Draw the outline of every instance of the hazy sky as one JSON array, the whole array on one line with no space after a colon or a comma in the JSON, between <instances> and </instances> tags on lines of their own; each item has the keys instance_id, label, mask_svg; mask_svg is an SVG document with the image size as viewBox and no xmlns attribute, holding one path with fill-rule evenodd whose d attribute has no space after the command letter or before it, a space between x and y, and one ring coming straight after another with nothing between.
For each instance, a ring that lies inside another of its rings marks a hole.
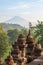
<instances>
[{"instance_id":1,"label":"hazy sky","mask_svg":"<svg viewBox=\"0 0 43 65\"><path fill-rule=\"evenodd\" d=\"M43 20L43 0L0 0L0 22L2 22L6 20L11 18L12 17L16 16L20 16L25 19L32 22L36 23L37 20Z\"/></svg>"}]
</instances>

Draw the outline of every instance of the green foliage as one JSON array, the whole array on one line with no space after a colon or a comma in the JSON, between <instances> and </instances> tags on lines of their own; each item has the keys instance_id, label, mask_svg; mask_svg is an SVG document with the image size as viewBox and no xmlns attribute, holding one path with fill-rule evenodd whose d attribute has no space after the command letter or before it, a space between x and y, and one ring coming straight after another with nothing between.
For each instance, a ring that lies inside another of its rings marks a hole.
<instances>
[{"instance_id":1,"label":"green foliage","mask_svg":"<svg viewBox=\"0 0 43 65\"><path fill-rule=\"evenodd\" d=\"M15 30L8 30L9 42L12 44L16 41L19 34L19 32L16 28Z\"/></svg>"},{"instance_id":2,"label":"green foliage","mask_svg":"<svg viewBox=\"0 0 43 65\"><path fill-rule=\"evenodd\" d=\"M21 25L16 24L4 23L0 23L3 27L3 29L8 31L9 30L19 29L19 30L23 28Z\"/></svg>"},{"instance_id":3,"label":"green foliage","mask_svg":"<svg viewBox=\"0 0 43 65\"><path fill-rule=\"evenodd\" d=\"M24 27L23 30L22 28L20 32L25 35L25 38L27 36L28 32Z\"/></svg>"},{"instance_id":4,"label":"green foliage","mask_svg":"<svg viewBox=\"0 0 43 65\"><path fill-rule=\"evenodd\" d=\"M17 30L19 29L15 29L13 30L8 30L9 41L12 45L16 40L17 42L18 35L20 34L24 34L26 37L27 33L27 30L25 29Z\"/></svg>"},{"instance_id":5,"label":"green foliage","mask_svg":"<svg viewBox=\"0 0 43 65\"><path fill-rule=\"evenodd\" d=\"M0 24L0 31L2 28L2 24Z\"/></svg>"},{"instance_id":6,"label":"green foliage","mask_svg":"<svg viewBox=\"0 0 43 65\"><path fill-rule=\"evenodd\" d=\"M6 59L6 58L9 54L10 51L11 53L11 45L9 45L8 40L7 32L2 29L0 29L0 58L4 59L2 60Z\"/></svg>"},{"instance_id":7,"label":"green foliage","mask_svg":"<svg viewBox=\"0 0 43 65\"><path fill-rule=\"evenodd\" d=\"M38 39L42 45L43 48L43 22L42 21L38 21L38 24L34 27L33 28L34 33L34 37L36 40L37 43Z\"/></svg>"}]
</instances>

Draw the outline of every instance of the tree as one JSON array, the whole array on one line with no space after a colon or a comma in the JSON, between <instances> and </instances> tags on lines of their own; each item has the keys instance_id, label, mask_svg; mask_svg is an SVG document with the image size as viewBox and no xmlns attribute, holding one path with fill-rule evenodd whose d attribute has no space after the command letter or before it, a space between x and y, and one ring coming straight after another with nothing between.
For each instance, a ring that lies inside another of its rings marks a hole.
<instances>
[{"instance_id":1,"label":"tree","mask_svg":"<svg viewBox=\"0 0 43 65\"><path fill-rule=\"evenodd\" d=\"M15 29L13 30L8 30L9 41L12 45L16 40L17 42L18 35L21 34L25 34L23 35L27 36L27 30L25 29L17 30L19 29Z\"/></svg>"},{"instance_id":2,"label":"tree","mask_svg":"<svg viewBox=\"0 0 43 65\"><path fill-rule=\"evenodd\" d=\"M0 61L2 57L3 60L6 59L9 54L10 51L11 53L11 45L9 45L8 40L7 32L6 31L2 29L1 24L0 27Z\"/></svg>"},{"instance_id":3,"label":"tree","mask_svg":"<svg viewBox=\"0 0 43 65\"><path fill-rule=\"evenodd\" d=\"M17 39L19 34L19 30L15 29L13 30L8 30L9 41L12 45Z\"/></svg>"},{"instance_id":4,"label":"tree","mask_svg":"<svg viewBox=\"0 0 43 65\"><path fill-rule=\"evenodd\" d=\"M25 38L27 36L28 32L24 27L23 29L21 29L20 33L25 35Z\"/></svg>"},{"instance_id":5,"label":"tree","mask_svg":"<svg viewBox=\"0 0 43 65\"><path fill-rule=\"evenodd\" d=\"M36 40L37 42L39 40L43 48L43 21L38 21L38 23L34 28L33 26L34 33L34 37Z\"/></svg>"}]
</instances>

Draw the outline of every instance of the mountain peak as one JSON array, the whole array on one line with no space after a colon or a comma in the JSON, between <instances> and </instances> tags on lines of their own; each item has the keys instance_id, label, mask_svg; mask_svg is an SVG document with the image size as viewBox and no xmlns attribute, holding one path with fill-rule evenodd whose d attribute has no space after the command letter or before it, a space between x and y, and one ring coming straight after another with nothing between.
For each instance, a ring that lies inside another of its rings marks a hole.
<instances>
[{"instance_id":1,"label":"mountain peak","mask_svg":"<svg viewBox=\"0 0 43 65\"><path fill-rule=\"evenodd\" d=\"M28 26L28 22L23 18L19 16L16 16L4 22L7 23L14 24L18 24L24 27Z\"/></svg>"}]
</instances>

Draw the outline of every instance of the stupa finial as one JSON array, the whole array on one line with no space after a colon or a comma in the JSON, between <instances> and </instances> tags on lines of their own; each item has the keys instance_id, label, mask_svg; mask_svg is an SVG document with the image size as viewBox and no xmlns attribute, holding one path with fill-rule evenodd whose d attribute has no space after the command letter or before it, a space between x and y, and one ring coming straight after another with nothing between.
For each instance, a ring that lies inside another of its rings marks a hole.
<instances>
[{"instance_id":1,"label":"stupa finial","mask_svg":"<svg viewBox=\"0 0 43 65\"><path fill-rule=\"evenodd\" d=\"M29 28L29 32L28 35L31 35L31 30Z\"/></svg>"}]
</instances>

